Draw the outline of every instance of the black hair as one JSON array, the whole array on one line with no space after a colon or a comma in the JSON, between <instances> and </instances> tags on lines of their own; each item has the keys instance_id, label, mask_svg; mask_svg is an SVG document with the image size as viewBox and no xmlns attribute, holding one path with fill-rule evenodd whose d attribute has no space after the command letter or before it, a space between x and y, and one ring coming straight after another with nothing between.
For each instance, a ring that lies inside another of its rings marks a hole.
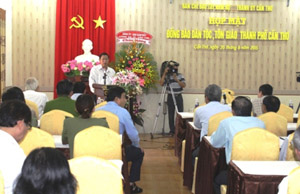
<instances>
[{"instance_id":1,"label":"black hair","mask_svg":"<svg viewBox=\"0 0 300 194\"><path fill-rule=\"evenodd\" d=\"M263 96L268 95L272 95L273 93L273 87L269 84L264 84L259 87L259 92L263 92L262 93Z\"/></svg>"},{"instance_id":2,"label":"black hair","mask_svg":"<svg viewBox=\"0 0 300 194\"><path fill-rule=\"evenodd\" d=\"M57 95L60 96L68 96L71 92L73 90L73 86L72 82L68 81L70 80L64 79L66 80L60 80L62 81L58 82L56 87L57 91Z\"/></svg>"},{"instance_id":3,"label":"black hair","mask_svg":"<svg viewBox=\"0 0 300 194\"><path fill-rule=\"evenodd\" d=\"M247 97L239 96L237 97L236 97L232 103L232 109L234 112L236 117L237 116L251 116L252 107L252 103L251 102Z\"/></svg>"},{"instance_id":4,"label":"black hair","mask_svg":"<svg viewBox=\"0 0 300 194\"><path fill-rule=\"evenodd\" d=\"M24 162L21 173L17 179L15 183L14 194L75 194L77 189L77 182L74 176L71 174L69 164L66 158L61 151L57 150L54 148L39 148L32 151L27 157Z\"/></svg>"},{"instance_id":5,"label":"black hair","mask_svg":"<svg viewBox=\"0 0 300 194\"><path fill-rule=\"evenodd\" d=\"M103 52L99 55L99 59L101 59L102 56L107 56L109 59L109 57L108 53L104 52Z\"/></svg>"},{"instance_id":6,"label":"black hair","mask_svg":"<svg viewBox=\"0 0 300 194\"><path fill-rule=\"evenodd\" d=\"M84 93L84 92L86 88L86 86L84 82L76 82L74 85L73 89L73 93Z\"/></svg>"},{"instance_id":7,"label":"black hair","mask_svg":"<svg viewBox=\"0 0 300 194\"><path fill-rule=\"evenodd\" d=\"M119 98L121 98L122 94L122 93L126 93L124 88L117 86L110 88L108 92L106 100L109 101L114 101L116 97Z\"/></svg>"},{"instance_id":8,"label":"black hair","mask_svg":"<svg viewBox=\"0 0 300 194\"><path fill-rule=\"evenodd\" d=\"M267 112L277 112L279 110L280 106L280 101L278 97L274 96L266 96L265 98L264 96L263 103L265 105Z\"/></svg>"},{"instance_id":9,"label":"black hair","mask_svg":"<svg viewBox=\"0 0 300 194\"><path fill-rule=\"evenodd\" d=\"M205 90L205 97L207 97L209 101L218 101L218 103L221 99L222 92L221 88L217 85L216 84L212 84L208 86L207 86Z\"/></svg>"},{"instance_id":10,"label":"black hair","mask_svg":"<svg viewBox=\"0 0 300 194\"><path fill-rule=\"evenodd\" d=\"M10 100L19 100L23 102L25 102L25 98L23 92L20 88L16 87L11 87L2 94L2 102L4 102Z\"/></svg>"},{"instance_id":11,"label":"black hair","mask_svg":"<svg viewBox=\"0 0 300 194\"><path fill-rule=\"evenodd\" d=\"M93 97L87 94L82 94L84 95L81 95L77 98L76 103L75 102L77 112L81 115L82 118L90 118L92 112L94 108L94 102Z\"/></svg>"},{"instance_id":12,"label":"black hair","mask_svg":"<svg viewBox=\"0 0 300 194\"><path fill-rule=\"evenodd\" d=\"M18 121L23 120L25 124L30 124L31 120L31 111L27 105L19 100L8 100L10 101L3 102L0 107L0 126L3 127L13 127L18 124L17 123Z\"/></svg>"}]
</instances>

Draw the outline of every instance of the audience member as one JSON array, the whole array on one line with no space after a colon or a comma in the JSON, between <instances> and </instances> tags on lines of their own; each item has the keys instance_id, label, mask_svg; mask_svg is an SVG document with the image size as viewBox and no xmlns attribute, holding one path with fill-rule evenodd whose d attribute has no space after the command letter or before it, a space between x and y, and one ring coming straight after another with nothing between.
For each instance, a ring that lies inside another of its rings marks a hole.
<instances>
[{"instance_id":1,"label":"audience member","mask_svg":"<svg viewBox=\"0 0 300 194\"><path fill-rule=\"evenodd\" d=\"M68 112L72 114L76 117L78 116L78 114L75 109L75 101L70 99L71 94L72 96L73 85L70 81L65 79L66 80L62 80L59 82L58 83L56 87L58 98L57 98L46 103L45 110L44 108L44 113L46 113L52 110L56 109Z\"/></svg>"},{"instance_id":2,"label":"audience member","mask_svg":"<svg viewBox=\"0 0 300 194\"><path fill-rule=\"evenodd\" d=\"M20 88L16 87L9 87L2 95L2 102L5 102L11 100L18 100L26 104L25 99L23 92ZM35 127L39 126L38 125L37 118L36 114L34 110L30 109L31 113L31 125Z\"/></svg>"},{"instance_id":3,"label":"audience member","mask_svg":"<svg viewBox=\"0 0 300 194\"><path fill-rule=\"evenodd\" d=\"M113 113L117 115L119 119L120 134L124 134L125 131L132 143L132 145L127 145L125 148L126 160L132 162L130 173L130 177L131 193L141 193L143 190L134 183L140 180L140 173L144 155L144 151L140 147L139 143L140 139L139 140L138 132L134 125L131 117L128 111L124 107L126 103L126 94L124 89L120 87L116 86L109 89L107 96L108 103L103 106L98 108L97 110L105 110Z\"/></svg>"},{"instance_id":4,"label":"audience member","mask_svg":"<svg viewBox=\"0 0 300 194\"><path fill-rule=\"evenodd\" d=\"M21 148L18 143L23 139L27 132L31 127L30 120L31 122L31 112L28 106L24 103L18 100L11 100L2 103L0 107L0 157L1 155L0 164L0 171L2 172L4 183L5 194L11 194L13 190L13 185L15 180L20 173L24 161L26 156Z\"/></svg>"},{"instance_id":5,"label":"audience member","mask_svg":"<svg viewBox=\"0 0 300 194\"><path fill-rule=\"evenodd\" d=\"M30 77L26 80L25 85L25 91L23 92L24 94L25 99L29 100L37 104L39 112L39 118L41 117L44 111L45 106L47 101L48 101L48 98L46 94L41 92L37 92L36 90L38 89L39 85L39 84L38 80L34 77Z\"/></svg>"},{"instance_id":6,"label":"audience member","mask_svg":"<svg viewBox=\"0 0 300 194\"><path fill-rule=\"evenodd\" d=\"M68 161L61 151L57 150L53 148L39 148L32 151L25 160L22 169L21 173L16 182L14 190L14 194L75 194L77 189L77 182L74 176L71 174Z\"/></svg>"},{"instance_id":7,"label":"audience member","mask_svg":"<svg viewBox=\"0 0 300 194\"><path fill-rule=\"evenodd\" d=\"M70 152L70 157L73 158L73 153L74 139L77 133L89 127L94 126L100 126L109 127L106 121L106 119L102 118L91 118L91 115L94 111L94 103L93 99L90 95L86 94L83 94L78 97L76 101L76 109L80 116L77 118L66 118L64 121L64 125L62 135L62 140L63 144L69 144Z\"/></svg>"},{"instance_id":8,"label":"audience member","mask_svg":"<svg viewBox=\"0 0 300 194\"><path fill-rule=\"evenodd\" d=\"M71 97L72 100L76 101L78 97L79 96L85 93L86 87L84 82L76 82L74 85L73 91L73 95Z\"/></svg>"},{"instance_id":9,"label":"audience member","mask_svg":"<svg viewBox=\"0 0 300 194\"><path fill-rule=\"evenodd\" d=\"M295 155L297 158L299 162L300 160L300 125L296 130L294 134L294 136L292 140L292 142L294 150ZM278 194L287 194L288 188L288 176L284 178L281 182L278 187Z\"/></svg>"},{"instance_id":10,"label":"audience member","mask_svg":"<svg viewBox=\"0 0 300 194\"><path fill-rule=\"evenodd\" d=\"M94 93L94 89L92 85L95 83L97 84L101 84L108 85L112 84L113 76L115 75L115 71L112 68L108 67L109 61L109 56L108 54L104 52L99 55L101 65L94 66L91 70L90 72L89 81L90 90Z\"/></svg>"},{"instance_id":11,"label":"audience member","mask_svg":"<svg viewBox=\"0 0 300 194\"><path fill-rule=\"evenodd\" d=\"M264 122L259 119L251 116L252 105L250 100L245 97L240 96L235 98L235 99L232 103L232 111L233 117L230 117L221 121L219 126L217 130L212 135L210 140L212 145L217 148L225 147L225 153L226 159L227 165L231 159L232 143L235 134L246 129L256 127L265 129ZM216 194L220 193L220 185L227 184L227 170L221 172L215 177L214 186L214 190Z\"/></svg>"},{"instance_id":12,"label":"audience member","mask_svg":"<svg viewBox=\"0 0 300 194\"><path fill-rule=\"evenodd\" d=\"M279 110L280 106L280 101L278 97L270 95L271 96L265 96L263 99L262 109L262 113L272 112L276 112L275 113Z\"/></svg>"},{"instance_id":13,"label":"audience member","mask_svg":"<svg viewBox=\"0 0 300 194\"><path fill-rule=\"evenodd\" d=\"M201 129L200 141L204 135L207 135L208 129L208 124L210 117L218 113L226 111L231 111L231 109L228 105L224 105L220 103L222 92L221 88L218 85L212 84L205 89L205 99L206 105L200 107L196 109L196 110L194 118L194 124L196 127Z\"/></svg>"},{"instance_id":14,"label":"audience member","mask_svg":"<svg viewBox=\"0 0 300 194\"><path fill-rule=\"evenodd\" d=\"M253 114L254 116L258 116L262 114L262 106L263 98L268 95L272 95L273 93L273 87L269 84L264 84L259 87L258 98L257 98L253 100L252 99L253 110Z\"/></svg>"}]
</instances>

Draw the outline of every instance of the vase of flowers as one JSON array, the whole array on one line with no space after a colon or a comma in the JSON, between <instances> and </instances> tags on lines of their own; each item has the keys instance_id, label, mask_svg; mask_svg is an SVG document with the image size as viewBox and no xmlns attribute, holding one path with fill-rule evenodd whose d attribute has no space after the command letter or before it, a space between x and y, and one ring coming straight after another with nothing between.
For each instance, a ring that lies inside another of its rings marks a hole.
<instances>
[{"instance_id":1,"label":"vase of flowers","mask_svg":"<svg viewBox=\"0 0 300 194\"><path fill-rule=\"evenodd\" d=\"M91 61L79 62L75 61L77 60L70 60L72 61L67 61L66 63L61 65L61 68L64 73L67 77L88 77L89 75L89 73L92 68L93 67L100 64L98 61L94 62L95 61L89 62Z\"/></svg>"}]
</instances>

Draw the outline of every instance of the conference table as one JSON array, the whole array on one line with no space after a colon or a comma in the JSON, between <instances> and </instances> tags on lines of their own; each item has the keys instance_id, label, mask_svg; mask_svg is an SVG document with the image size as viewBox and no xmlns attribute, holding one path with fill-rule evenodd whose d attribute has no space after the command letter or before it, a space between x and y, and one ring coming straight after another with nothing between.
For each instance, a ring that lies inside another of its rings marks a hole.
<instances>
[{"instance_id":1,"label":"conference table","mask_svg":"<svg viewBox=\"0 0 300 194\"><path fill-rule=\"evenodd\" d=\"M186 143L185 147L184 164L183 181L183 185L186 186L191 189L192 188L193 178L193 170L194 170L192 162L192 151L198 147L200 143L200 134L201 130L199 128L195 127L193 122L189 121L191 122L187 122L186 135L185 137Z\"/></svg>"},{"instance_id":2,"label":"conference table","mask_svg":"<svg viewBox=\"0 0 300 194\"><path fill-rule=\"evenodd\" d=\"M174 135L175 147L174 146L175 156L179 157L178 158L179 164L181 163L181 157L182 141L185 139L186 133L187 122L193 120L194 113L192 112L177 112L176 115L175 133Z\"/></svg>"},{"instance_id":3,"label":"conference table","mask_svg":"<svg viewBox=\"0 0 300 194\"><path fill-rule=\"evenodd\" d=\"M289 174L289 172L300 165L300 162L292 161L236 161L234 160L229 163L228 179L227 194L254 194L252 193L261 194L277 194L278 190L278 186L283 178Z\"/></svg>"}]
</instances>

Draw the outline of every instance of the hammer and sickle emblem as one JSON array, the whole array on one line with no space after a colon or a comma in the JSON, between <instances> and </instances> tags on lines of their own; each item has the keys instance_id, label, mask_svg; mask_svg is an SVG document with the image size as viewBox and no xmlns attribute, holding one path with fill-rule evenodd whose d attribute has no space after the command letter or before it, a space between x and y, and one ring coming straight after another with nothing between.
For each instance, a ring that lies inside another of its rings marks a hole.
<instances>
[{"instance_id":1,"label":"hammer and sickle emblem","mask_svg":"<svg viewBox=\"0 0 300 194\"><path fill-rule=\"evenodd\" d=\"M77 19L77 17L72 17L71 22L74 23L69 27L70 29L74 27L75 28L80 28L84 29L84 25L83 27L84 22L83 18L79 15L77 15L80 20L80 23ZM78 25L73 24L76 23Z\"/></svg>"}]
</instances>

